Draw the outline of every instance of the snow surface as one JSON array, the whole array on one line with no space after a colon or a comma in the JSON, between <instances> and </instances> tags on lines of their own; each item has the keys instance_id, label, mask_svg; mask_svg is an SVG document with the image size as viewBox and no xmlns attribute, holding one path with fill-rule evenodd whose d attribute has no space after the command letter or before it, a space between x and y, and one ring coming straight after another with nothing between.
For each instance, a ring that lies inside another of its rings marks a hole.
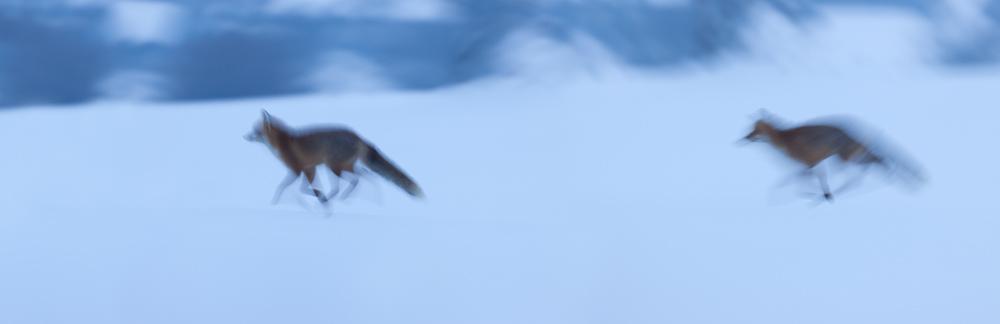
<instances>
[{"instance_id":1,"label":"snow surface","mask_svg":"<svg viewBox=\"0 0 1000 324\"><path fill-rule=\"evenodd\" d=\"M426 92L384 92L169 104L100 102L74 107L36 107L1 111L0 204L0 323L996 323L1000 318L1000 264L996 260L1000 222L995 211L997 119L996 98L1000 77L989 73L945 73L906 65L898 70L868 69L872 61L836 60L836 69L812 69L814 62L777 64L735 60L724 66L645 75L627 71L601 77L585 74L565 83L509 78ZM931 181L911 195L869 178L864 189L840 196L834 204L812 205L773 184L794 171L770 158L765 144L737 145L754 121L747 117L761 107L793 122L831 114L850 114L878 127L918 159ZM315 202L290 188L276 207L267 203L286 170L262 145L242 140L263 108L292 126L340 123L355 129L416 180L428 198L416 201L379 177L363 181L352 199L334 204L334 214L327 218ZM918 52L878 49L886 55ZM825 42L816 48L842 48ZM870 37L894 37L871 31Z\"/></svg>"}]
</instances>

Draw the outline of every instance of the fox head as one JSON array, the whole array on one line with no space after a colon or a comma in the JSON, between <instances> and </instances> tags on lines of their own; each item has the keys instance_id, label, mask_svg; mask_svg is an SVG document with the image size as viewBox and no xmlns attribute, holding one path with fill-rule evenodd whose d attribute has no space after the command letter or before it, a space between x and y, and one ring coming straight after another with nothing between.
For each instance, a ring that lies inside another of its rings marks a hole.
<instances>
[{"instance_id":1,"label":"fox head","mask_svg":"<svg viewBox=\"0 0 1000 324\"><path fill-rule=\"evenodd\" d=\"M267 144L267 132L272 126L272 122L271 117L269 113L262 109L261 111L262 115L261 121L254 125L251 131L245 135L244 134L244 139L251 142L258 142Z\"/></svg>"},{"instance_id":2,"label":"fox head","mask_svg":"<svg viewBox=\"0 0 1000 324\"><path fill-rule=\"evenodd\" d=\"M758 119L754 125L753 131L746 136L744 139L750 142L765 141L770 141L770 135L774 133L776 129L772 123L769 121L773 119L771 114L766 110L762 109L759 111L760 115L760 119Z\"/></svg>"},{"instance_id":3,"label":"fox head","mask_svg":"<svg viewBox=\"0 0 1000 324\"><path fill-rule=\"evenodd\" d=\"M745 137L745 139L751 142L762 141L760 140L768 141L770 140L770 136L775 130L774 126L768 122L763 120L759 120L755 123L754 130Z\"/></svg>"}]
</instances>

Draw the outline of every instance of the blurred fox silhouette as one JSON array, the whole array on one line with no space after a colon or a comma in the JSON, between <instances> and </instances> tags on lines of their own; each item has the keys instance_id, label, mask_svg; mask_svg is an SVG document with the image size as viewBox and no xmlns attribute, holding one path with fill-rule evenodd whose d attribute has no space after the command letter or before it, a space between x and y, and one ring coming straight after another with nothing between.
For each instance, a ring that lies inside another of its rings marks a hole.
<instances>
[{"instance_id":1,"label":"blurred fox silhouette","mask_svg":"<svg viewBox=\"0 0 1000 324\"><path fill-rule=\"evenodd\" d=\"M290 169L290 173L279 185L272 200L272 204L276 203L283 191L303 173L306 178L301 187L303 193L317 197L324 205L338 193L339 187L337 179L331 184L333 188L330 194L326 196L312 186L318 164L325 164L337 177L342 178L342 172L346 171L355 175L341 197L346 198L357 185L359 178L354 168L355 163L359 161L376 173L391 181L412 196L422 198L423 194L420 188L403 172L380 154L377 149L362 139L352 131L347 129L331 128L298 132L286 126L267 112L262 109L262 118L244 138L249 141L263 143Z\"/></svg>"},{"instance_id":2,"label":"blurred fox silhouette","mask_svg":"<svg viewBox=\"0 0 1000 324\"><path fill-rule=\"evenodd\" d=\"M889 159L886 155L877 153L867 145L854 138L839 127L827 125L809 125L786 129L780 129L772 122L773 118L767 111L761 110L762 118L755 123L753 131L744 138L752 142L761 141L767 142L789 157L805 166L805 175L813 174L818 178L824 197L827 201L832 201L833 197L828 184L825 172L816 167L819 163L828 158L835 155L843 162L862 165L866 171L870 165L876 165L881 167L890 174L912 185L924 183L924 177L918 168L900 158ZM846 189L861 179L856 178L845 184L841 190Z\"/></svg>"}]
</instances>

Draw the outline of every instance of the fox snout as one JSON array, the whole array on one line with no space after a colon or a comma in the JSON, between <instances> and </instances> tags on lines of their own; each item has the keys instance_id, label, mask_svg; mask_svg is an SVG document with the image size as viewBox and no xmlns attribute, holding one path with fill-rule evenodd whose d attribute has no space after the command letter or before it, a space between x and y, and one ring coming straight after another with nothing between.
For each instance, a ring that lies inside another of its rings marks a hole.
<instances>
[{"instance_id":1,"label":"fox snout","mask_svg":"<svg viewBox=\"0 0 1000 324\"><path fill-rule=\"evenodd\" d=\"M735 141L735 144L738 145L747 145L751 143L756 141L756 139L753 139L748 136L744 137L742 137Z\"/></svg>"},{"instance_id":2,"label":"fox snout","mask_svg":"<svg viewBox=\"0 0 1000 324\"><path fill-rule=\"evenodd\" d=\"M760 141L762 136L757 132L755 131L756 132L752 132L739 140L739 142L744 143L750 143Z\"/></svg>"},{"instance_id":3,"label":"fox snout","mask_svg":"<svg viewBox=\"0 0 1000 324\"><path fill-rule=\"evenodd\" d=\"M262 138L259 132L251 131L243 136L244 139L251 142L262 142Z\"/></svg>"}]
</instances>

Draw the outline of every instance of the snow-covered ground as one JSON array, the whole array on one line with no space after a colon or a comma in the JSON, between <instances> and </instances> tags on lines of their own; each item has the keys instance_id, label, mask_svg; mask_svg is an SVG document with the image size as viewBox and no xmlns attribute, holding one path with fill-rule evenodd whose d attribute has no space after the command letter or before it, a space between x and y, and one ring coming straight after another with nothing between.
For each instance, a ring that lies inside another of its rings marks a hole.
<instances>
[{"instance_id":1,"label":"snow-covered ground","mask_svg":"<svg viewBox=\"0 0 1000 324\"><path fill-rule=\"evenodd\" d=\"M994 323L1000 320L1000 262L996 261L1000 224L995 210L1000 110L995 109L1000 75L947 73L896 62L919 62L918 50L881 49L872 60L853 59L827 51L850 47L838 32L857 33L851 26L880 18L844 12L812 30L815 47L781 63L742 58L709 70L694 68L657 75L589 70L566 82L527 77L488 81L429 92L383 92L172 104L99 102L76 107L37 107L0 111L0 261L0 323ZM864 188L838 196L836 203L813 206L786 188L771 188L793 171L771 158L765 144L739 145L759 107L795 122L829 114L850 114L878 127L920 162L930 181L913 194L869 178ZM351 200L335 203L331 218L291 186L277 206L267 204L286 170L263 146L242 140L262 108L291 125L346 124L377 146L422 186L427 200L413 200L384 180L363 181ZM912 21L889 14L887 33L870 32L871 38L905 35ZM761 35L786 30L780 21L770 21ZM819 51L830 61L796 61ZM905 46L896 41L868 45Z\"/></svg>"}]
</instances>

